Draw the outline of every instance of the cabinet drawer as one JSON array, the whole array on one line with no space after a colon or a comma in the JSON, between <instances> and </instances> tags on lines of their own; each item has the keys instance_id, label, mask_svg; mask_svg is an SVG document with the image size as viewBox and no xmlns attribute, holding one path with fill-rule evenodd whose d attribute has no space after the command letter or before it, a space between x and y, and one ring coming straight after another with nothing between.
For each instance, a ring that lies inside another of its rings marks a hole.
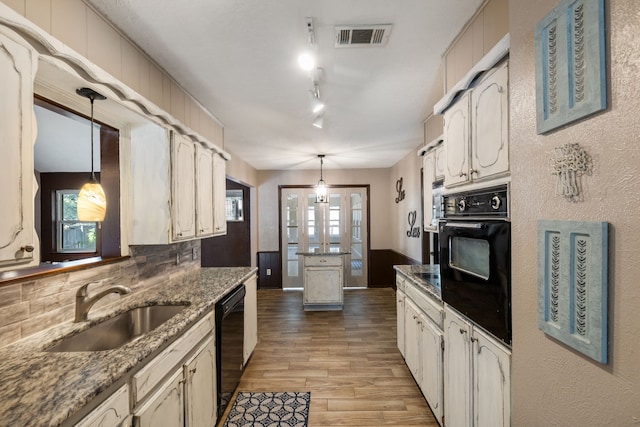
<instances>
[{"instance_id":1,"label":"cabinet drawer","mask_svg":"<svg viewBox=\"0 0 640 427\"><path fill-rule=\"evenodd\" d=\"M111 426L122 425L129 418L129 389L126 384L120 388L77 424L76 427L88 427Z\"/></svg>"},{"instance_id":2,"label":"cabinet drawer","mask_svg":"<svg viewBox=\"0 0 640 427\"><path fill-rule=\"evenodd\" d=\"M406 281L404 277L402 275L398 274L396 276L396 286L397 290L404 292L406 289Z\"/></svg>"},{"instance_id":3,"label":"cabinet drawer","mask_svg":"<svg viewBox=\"0 0 640 427\"><path fill-rule=\"evenodd\" d=\"M199 342L212 332L214 328L214 312L208 314L187 331L185 334L174 342L137 373L133 377L131 381L133 401L134 406L144 399L149 392L165 377L166 373L170 371L187 356Z\"/></svg>"},{"instance_id":4,"label":"cabinet drawer","mask_svg":"<svg viewBox=\"0 0 640 427\"><path fill-rule=\"evenodd\" d=\"M407 297L409 297L439 328L443 329L443 305L442 303L431 298L411 284L407 284L405 292Z\"/></svg>"},{"instance_id":5,"label":"cabinet drawer","mask_svg":"<svg viewBox=\"0 0 640 427\"><path fill-rule=\"evenodd\" d=\"M305 256L305 266L342 266L342 256Z\"/></svg>"}]
</instances>

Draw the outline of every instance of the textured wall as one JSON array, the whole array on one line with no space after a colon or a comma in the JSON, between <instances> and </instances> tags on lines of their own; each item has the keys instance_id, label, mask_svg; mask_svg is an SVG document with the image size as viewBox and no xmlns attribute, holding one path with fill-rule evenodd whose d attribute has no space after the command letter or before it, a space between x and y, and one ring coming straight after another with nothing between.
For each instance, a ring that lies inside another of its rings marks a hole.
<instances>
[{"instance_id":1,"label":"textured wall","mask_svg":"<svg viewBox=\"0 0 640 427\"><path fill-rule=\"evenodd\" d=\"M607 23L609 83L610 101L607 111L543 136L536 134L535 104L534 25L558 4L558 0L509 0L511 45L510 64L510 126L512 163L513 285L513 346L512 391L513 426L605 426L640 425L640 262L639 227L640 186L640 118L640 56L637 39L640 32L640 2L636 0L605 0L608 16ZM538 219L610 221L609 290L610 362L607 366L596 363L542 333L537 327L536 300L536 223ZM581 144L593 158L593 174L583 179L585 202L570 203L555 195L555 178L549 174L548 165L554 148L568 142Z\"/></svg>"}]
</instances>

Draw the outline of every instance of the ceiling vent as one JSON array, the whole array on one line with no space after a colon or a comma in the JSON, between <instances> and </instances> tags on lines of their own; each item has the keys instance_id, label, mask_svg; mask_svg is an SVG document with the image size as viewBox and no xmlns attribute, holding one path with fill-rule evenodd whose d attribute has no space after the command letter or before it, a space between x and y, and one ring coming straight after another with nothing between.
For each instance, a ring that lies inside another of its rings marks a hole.
<instances>
[{"instance_id":1,"label":"ceiling vent","mask_svg":"<svg viewBox=\"0 0 640 427\"><path fill-rule=\"evenodd\" d=\"M376 46L382 46L386 45L388 39L392 28L392 24L384 24L380 25L365 25L351 26L347 25L341 26L335 26L335 48L342 48Z\"/></svg>"}]
</instances>

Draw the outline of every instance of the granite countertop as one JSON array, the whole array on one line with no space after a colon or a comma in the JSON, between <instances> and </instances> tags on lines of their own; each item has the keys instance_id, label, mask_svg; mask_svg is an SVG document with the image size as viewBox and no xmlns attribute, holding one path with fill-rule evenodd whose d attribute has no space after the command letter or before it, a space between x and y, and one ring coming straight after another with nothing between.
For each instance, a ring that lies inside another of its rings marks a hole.
<instances>
[{"instance_id":1,"label":"granite countertop","mask_svg":"<svg viewBox=\"0 0 640 427\"><path fill-rule=\"evenodd\" d=\"M442 301L440 276L440 269L438 264L425 265L395 265L394 269L401 273L422 290L432 295L439 300Z\"/></svg>"},{"instance_id":2,"label":"granite countertop","mask_svg":"<svg viewBox=\"0 0 640 427\"><path fill-rule=\"evenodd\" d=\"M74 323L68 322L29 337L0 349L0 426L56 426L61 424L70 416L82 408L103 391L119 382L144 359L154 355L174 337L187 329L207 313L213 311L215 303L237 285L249 278L257 269L249 267L231 268L203 268L165 284L159 284L123 297L121 305L116 309L97 309L89 314L89 322ZM135 307L149 305L189 303L189 307L140 339L113 350L92 352L49 353L41 350L49 347L53 341L88 328L91 323Z\"/></svg>"}]
</instances>

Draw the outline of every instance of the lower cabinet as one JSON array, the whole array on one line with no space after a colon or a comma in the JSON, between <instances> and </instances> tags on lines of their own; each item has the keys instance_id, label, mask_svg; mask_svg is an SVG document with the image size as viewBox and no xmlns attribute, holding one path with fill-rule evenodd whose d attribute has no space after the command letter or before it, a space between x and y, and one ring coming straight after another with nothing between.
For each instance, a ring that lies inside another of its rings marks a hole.
<instances>
[{"instance_id":1,"label":"lower cabinet","mask_svg":"<svg viewBox=\"0 0 640 427\"><path fill-rule=\"evenodd\" d=\"M396 298L397 320L397 345L400 352L403 357L405 357L405 304L404 281L398 277L396 281Z\"/></svg>"},{"instance_id":2,"label":"lower cabinet","mask_svg":"<svg viewBox=\"0 0 640 427\"><path fill-rule=\"evenodd\" d=\"M343 298L344 276L343 256L339 255L313 256L304 256L303 300L304 308L308 310L340 310L343 306Z\"/></svg>"},{"instance_id":3,"label":"lower cabinet","mask_svg":"<svg viewBox=\"0 0 640 427\"><path fill-rule=\"evenodd\" d=\"M185 391L185 404L186 426L194 427L201 426L213 426L217 418L216 395L216 357L215 342L212 336L201 347L189 361L184 365Z\"/></svg>"},{"instance_id":4,"label":"lower cabinet","mask_svg":"<svg viewBox=\"0 0 640 427\"><path fill-rule=\"evenodd\" d=\"M252 275L249 279L244 282L246 294L245 293L244 312L244 341L243 345L244 359L244 364L246 364L251 356L257 344L258 337L257 312L257 275Z\"/></svg>"},{"instance_id":5,"label":"lower cabinet","mask_svg":"<svg viewBox=\"0 0 640 427\"><path fill-rule=\"evenodd\" d=\"M510 426L510 376L511 354L510 350L480 329L475 327L458 313L445 305L445 314L444 331L445 337L444 368L445 376L444 380L445 418L447 426L455 427L462 426Z\"/></svg>"},{"instance_id":6,"label":"lower cabinet","mask_svg":"<svg viewBox=\"0 0 640 427\"><path fill-rule=\"evenodd\" d=\"M131 418L129 412L129 388L127 384L120 388L77 424L76 427L128 427L131 423Z\"/></svg>"},{"instance_id":7,"label":"lower cabinet","mask_svg":"<svg viewBox=\"0 0 640 427\"><path fill-rule=\"evenodd\" d=\"M184 379L182 370L178 369L174 373L149 399L148 401L135 411L133 419L135 427L152 427L164 425L171 426L184 426L184 394L183 389Z\"/></svg>"},{"instance_id":8,"label":"lower cabinet","mask_svg":"<svg viewBox=\"0 0 640 427\"><path fill-rule=\"evenodd\" d=\"M443 425L443 333L441 328L442 320L442 303L427 295L412 284L410 280L398 275L396 281L398 291L397 295L398 323L398 344L402 343L401 352L412 375L432 410L437 421ZM404 286L405 292L399 290Z\"/></svg>"}]
</instances>

